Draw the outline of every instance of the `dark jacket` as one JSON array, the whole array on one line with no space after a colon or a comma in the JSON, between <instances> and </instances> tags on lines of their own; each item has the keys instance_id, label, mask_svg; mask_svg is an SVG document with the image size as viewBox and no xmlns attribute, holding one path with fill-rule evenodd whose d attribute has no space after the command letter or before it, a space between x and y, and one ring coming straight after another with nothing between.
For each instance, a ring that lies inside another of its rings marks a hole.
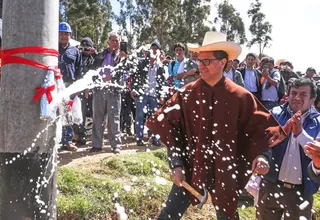
<instances>
[{"instance_id":1,"label":"dark jacket","mask_svg":"<svg viewBox=\"0 0 320 220\"><path fill-rule=\"evenodd\" d=\"M258 95L256 95L259 100L261 99L262 85L260 82L261 74L261 73L258 69L254 68L253 71L254 69L254 73L256 78L257 94ZM243 68L239 69L239 72L241 73L244 83L245 81L245 76L246 68Z\"/></svg>"},{"instance_id":2,"label":"dark jacket","mask_svg":"<svg viewBox=\"0 0 320 220\"><path fill-rule=\"evenodd\" d=\"M82 56L78 49L76 47L70 46L70 43L66 48L62 48L59 44L59 51L58 66L63 76L63 81L68 83L72 83L72 82L77 80L77 79L81 78L82 74Z\"/></svg>"},{"instance_id":3,"label":"dark jacket","mask_svg":"<svg viewBox=\"0 0 320 220\"><path fill-rule=\"evenodd\" d=\"M136 92L138 96L145 92L144 91L144 86L148 84L149 82L148 72L149 70L149 59L140 59L138 63L137 70L132 76L131 86L131 90ZM162 87L167 85L167 82L165 78L165 72L163 67L159 66L157 71L156 82L157 80L156 90L157 94L157 98L165 98L165 94Z\"/></svg>"},{"instance_id":4,"label":"dark jacket","mask_svg":"<svg viewBox=\"0 0 320 220\"><path fill-rule=\"evenodd\" d=\"M112 76L111 83L115 83L119 85L123 85L123 83L124 65L117 65L119 64L121 59L119 55L120 51L119 50L113 53L113 67L117 67L112 72ZM106 49L102 52L101 52L96 56L95 61L93 64L93 69L95 69L95 70L102 67L106 54L109 53L109 49ZM125 62L125 61L126 60L122 61Z\"/></svg>"},{"instance_id":5,"label":"dark jacket","mask_svg":"<svg viewBox=\"0 0 320 220\"><path fill-rule=\"evenodd\" d=\"M312 168L312 162L310 162L307 169L309 175L312 181L313 181L318 184L320 184L320 175L317 176L314 172Z\"/></svg>"},{"instance_id":6,"label":"dark jacket","mask_svg":"<svg viewBox=\"0 0 320 220\"><path fill-rule=\"evenodd\" d=\"M285 82L289 82L288 81L290 78L294 78L298 79L300 78L299 75L294 72L290 71L280 71L280 73L283 78Z\"/></svg>"},{"instance_id":7,"label":"dark jacket","mask_svg":"<svg viewBox=\"0 0 320 220\"><path fill-rule=\"evenodd\" d=\"M241 73L233 67L231 67L232 72L233 76L233 82L239 85L240 86L244 87L244 81Z\"/></svg>"},{"instance_id":8,"label":"dark jacket","mask_svg":"<svg viewBox=\"0 0 320 220\"><path fill-rule=\"evenodd\" d=\"M94 69L93 66L95 60L96 54L91 55L87 56L82 54L83 66L83 74L87 73L89 70L93 70Z\"/></svg>"},{"instance_id":9,"label":"dark jacket","mask_svg":"<svg viewBox=\"0 0 320 220\"><path fill-rule=\"evenodd\" d=\"M272 162L270 165L269 174L265 175L265 179L273 183L277 183L281 165L287 148L289 137L284 142L275 147L272 148ZM311 160L308 156L306 156L303 150L302 146L298 149L300 150L300 154L302 173L302 180L304 191L304 195L308 196L312 195L318 191L319 185L310 180L310 177L308 173L307 168ZM320 130L320 115L312 106L309 116L305 120L303 124L303 128L309 135L315 139ZM287 111L288 103L274 108L270 111L280 124L283 127L287 121L291 118L291 114Z\"/></svg>"}]
</instances>

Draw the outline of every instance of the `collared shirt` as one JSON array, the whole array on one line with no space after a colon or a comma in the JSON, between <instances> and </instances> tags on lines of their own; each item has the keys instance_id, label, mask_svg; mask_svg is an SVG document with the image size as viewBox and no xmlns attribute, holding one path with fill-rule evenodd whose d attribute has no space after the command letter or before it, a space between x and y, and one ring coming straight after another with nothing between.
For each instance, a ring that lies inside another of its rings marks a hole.
<instances>
[{"instance_id":1,"label":"collared shirt","mask_svg":"<svg viewBox=\"0 0 320 220\"><path fill-rule=\"evenodd\" d=\"M257 84L257 80L255 74L254 69L251 70L247 68L245 70L244 84L246 89L251 92L256 92L258 91Z\"/></svg>"},{"instance_id":2,"label":"collared shirt","mask_svg":"<svg viewBox=\"0 0 320 220\"><path fill-rule=\"evenodd\" d=\"M233 80L233 73L232 68L228 71L230 72L225 72L224 70L223 75L227 78L229 78L232 82Z\"/></svg>"},{"instance_id":3,"label":"collared shirt","mask_svg":"<svg viewBox=\"0 0 320 220\"><path fill-rule=\"evenodd\" d=\"M277 70L276 72L274 72L272 79L278 81L278 82L276 86L269 85L271 86L267 87L267 83L268 83L267 79L264 80L262 87L262 94L261 99L262 101L266 101L277 102L279 98L278 94L278 90L280 79L280 74Z\"/></svg>"},{"instance_id":4,"label":"collared shirt","mask_svg":"<svg viewBox=\"0 0 320 220\"><path fill-rule=\"evenodd\" d=\"M281 165L278 179L281 181L293 184L302 184L302 170L301 163L300 152L299 148L304 146L308 142L314 142L314 140L311 136L307 134L305 130L303 129L301 133L300 133L296 138L292 132L291 134L288 143L286 151ZM308 111L302 115L301 119L301 123L303 124L305 120L309 115L311 111ZM289 107L288 106L288 110L293 116L293 114ZM319 136L320 134L316 135Z\"/></svg>"},{"instance_id":5,"label":"collared shirt","mask_svg":"<svg viewBox=\"0 0 320 220\"><path fill-rule=\"evenodd\" d=\"M177 58L175 61L173 69L172 66L172 62L170 62L168 68L169 76L173 76L174 82L174 86L177 88L181 88L183 85L180 80L177 79L177 75L184 72L184 63L188 60L185 58L184 60L180 62Z\"/></svg>"},{"instance_id":6,"label":"collared shirt","mask_svg":"<svg viewBox=\"0 0 320 220\"><path fill-rule=\"evenodd\" d=\"M191 59L189 59L184 66L185 68L184 67L184 72L187 72L193 69L197 69L198 67L198 65L196 61ZM185 85L189 83L197 80L198 79L194 76L196 75L192 75L185 77L182 81L183 85ZM180 66L181 68L181 65Z\"/></svg>"},{"instance_id":7,"label":"collared shirt","mask_svg":"<svg viewBox=\"0 0 320 220\"><path fill-rule=\"evenodd\" d=\"M145 91L145 95L151 96L153 97L157 97L156 90L157 81L156 80L158 68L158 65L156 64L154 64L152 68L150 65L148 73L148 83L147 87Z\"/></svg>"},{"instance_id":8,"label":"collared shirt","mask_svg":"<svg viewBox=\"0 0 320 220\"><path fill-rule=\"evenodd\" d=\"M111 70L113 66L113 54L108 50L106 53L106 55L103 61L102 68L101 72L100 70L100 75L101 75L104 82L109 81L110 81L112 77L111 78L111 74L112 70Z\"/></svg>"}]
</instances>

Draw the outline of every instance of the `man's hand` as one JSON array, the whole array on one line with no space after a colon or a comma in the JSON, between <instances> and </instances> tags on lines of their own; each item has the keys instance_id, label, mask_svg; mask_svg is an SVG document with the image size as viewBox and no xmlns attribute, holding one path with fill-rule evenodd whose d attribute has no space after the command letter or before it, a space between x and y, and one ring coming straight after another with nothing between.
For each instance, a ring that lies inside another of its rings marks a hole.
<instances>
[{"instance_id":1,"label":"man's hand","mask_svg":"<svg viewBox=\"0 0 320 220\"><path fill-rule=\"evenodd\" d=\"M135 102L136 98L136 93L133 91L131 91L130 94L131 97Z\"/></svg>"},{"instance_id":2,"label":"man's hand","mask_svg":"<svg viewBox=\"0 0 320 220\"><path fill-rule=\"evenodd\" d=\"M160 98L159 103L161 105L163 105L165 102L166 101L162 98Z\"/></svg>"},{"instance_id":3,"label":"man's hand","mask_svg":"<svg viewBox=\"0 0 320 220\"><path fill-rule=\"evenodd\" d=\"M268 173L269 169L269 164L267 160L262 156L257 156L253 162L252 165L252 172L255 173L264 175Z\"/></svg>"},{"instance_id":4,"label":"man's hand","mask_svg":"<svg viewBox=\"0 0 320 220\"><path fill-rule=\"evenodd\" d=\"M269 74L268 71L263 71L262 74L263 77L266 78L270 75Z\"/></svg>"},{"instance_id":5,"label":"man's hand","mask_svg":"<svg viewBox=\"0 0 320 220\"><path fill-rule=\"evenodd\" d=\"M89 55L91 55L95 53L96 51L96 49L92 47L89 52Z\"/></svg>"},{"instance_id":6,"label":"man's hand","mask_svg":"<svg viewBox=\"0 0 320 220\"><path fill-rule=\"evenodd\" d=\"M302 125L301 112L300 110L294 114L291 119L292 129L292 131L296 137L302 132Z\"/></svg>"},{"instance_id":7,"label":"man's hand","mask_svg":"<svg viewBox=\"0 0 320 220\"><path fill-rule=\"evenodd\" d=\"M86 89L85 92L85 98L88 99L89 98L89 94L90 90L88 89Z\"/></svg>"},{"instance_id":8,"label":"man's hand","mask_svg":"<svg viewBox=\"0 0 320 220\"><path fill-rule=\"evenodd\" d=\"M120 58L126 57L127 55L125 52L121 51L120 50L120 55L119 53Z\"/></svg>"},{"instance_id":9,"label":"man's hand","mask_svg":"<svg viewBox=\"0 0 320 220\"><path fill-rule=\"evenodd\" d=\"M291 119L289 119L283 127L282 127L286 134L288 135L292 130L292 128Z\"/></svg>"},{"instance_id":10,"label":"man's hand","mask_svg":"<svg viewBox=\"0 0 320 220\"><path fill-rule=\"evenodd\" d=\"M186 180L185 179L185 175L184 170L182 167L177 167L173 169L171 173L171 179L177 186L181 187L182 185L182 181Z\"/></svg>"},{"instance_id":11,"label":"man's hand","mask_svg":"<svg viewBox=\"0 0 320 220\"><path fill-rule=\"evenodd\" d=\"M320 145L315 144L310 142L308 142L304 147L305 150L307 154L310 154L308 155L312 156L312 161L314 165L314 166L316 169L320 169ZM318 142L320 142L320 138L319 137L315 140Z\"/></svg>"}]
</instances>

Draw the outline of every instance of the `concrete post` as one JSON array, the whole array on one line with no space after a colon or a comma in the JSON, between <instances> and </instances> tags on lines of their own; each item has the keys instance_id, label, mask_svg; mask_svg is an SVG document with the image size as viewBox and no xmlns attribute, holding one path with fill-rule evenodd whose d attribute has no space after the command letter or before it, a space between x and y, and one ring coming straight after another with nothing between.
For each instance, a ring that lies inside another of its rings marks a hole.
<instances>
[{"instance_id":1,"label":"concrete post","mask_svg":"<svg viewBox=\"0 0 320 220\"><path fill-rule=\"evenodd\" d=\"M40 110L39 103L32 102L32 98L35 93L35 88L41 86L46 75L46 70L20 64L16 65L9 64L2 67L2 77L0 95L0 219L56 219L56 175L52 168L55 161L53 152L55 132L55 126L47 127L48 123L39 119ZM7 49L31 46L42 46L58 50L58 27L59 1L51 0L3 0L3 49ZM57 66L57 58L51 56L27 54L19 54L19 56L53 66Z\"/></svg>"}]
</instances>

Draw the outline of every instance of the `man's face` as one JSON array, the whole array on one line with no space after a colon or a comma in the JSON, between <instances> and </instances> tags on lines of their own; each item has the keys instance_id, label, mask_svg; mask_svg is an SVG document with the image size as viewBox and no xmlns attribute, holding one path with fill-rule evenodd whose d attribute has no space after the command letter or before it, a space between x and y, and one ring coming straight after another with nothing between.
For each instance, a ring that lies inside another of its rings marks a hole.
<instances>
[{"instance_id":1,"label":"man's face","mask_svg":"<svg viewBox=\"0 0 320 220\"><path fill-rule=\"evenodd\" d=\"M190 54L191 59L195 61L198 59L198 53L191 51Z\"/></svg>"},{"instance_id":2,"label":"man's face","mask_svg":"<svg viewBox=\"0 0 320 220\"><path fill-rule=\"evenodd\" d=\"M217 76L221 76L223 71L223 69L227 61L226 60L226 59L221 60L217 60L214 56L212 51L210 52L211 51L207 52L200 52L198 58L198 68L200 72L201 76L202 79L208 82L209 82L212 80L217 78ZM204 63L205 61L206 65Z\"/></svg>"},{"instance_id":3,"label":"man's face","mask_svg":"<svg viewBox=\"0 0 320 220\"><path fill-rule=\"evenodd\" d=\"M157 53L158 48L159 49L156 45L152 45L151 49L152 49L154 55L158 54Z\"/></svg>"},{"instance_id":4,"label":"man's face","mask_svg":"<svg viewBox=\"0 0 320 220\"><path fill-rule=\"evenodd\" d=\"M226 69L230 69L233 65L233 61L231 60L229 60L227 64L227 65Z\"/></svg>"},{"instance_id":5,"label":"man's face","mask_svg":"<svg viewBox=\"0 0 320 220\"><path fill-rule=\"evenodd\" d=\"M144 55L145 58L150 57L150 51L146 51L145 50Z\"/></svg>"},{"instance_id":6,"label":"man's face","mask_svg":"<svg viewBox=\"0 0 320 220\"><path fill-rule=\"evenodd\" d=\"M71 39L71 33L63 32L59 32L59 40L60 44L65 45L67 45L68 44L70 39Z\"/></svg>"},{"instance_id":7,"label":"man's face","mask_svg":"<svg viewBox=\"0 0 320 220\"><path fill-rule=\"evenodd\" d=\"M176 47L174 53L175 51L176 58L180 59L184 58L184 49L180 47Z\"/></svg>"},{"instance_id":8,"label":"man's face","mask_svg":"<svg viewBox=\"0 0 320 220\"><path fill-rule=\"evenodd\" d=\"M311 87L308 85L304 86L301 86L297 88L291 87L289 95L289 105L294 114L295 113L300 110L303 113L307 111L312 105L314 102L315 98L311 98Z\"/></svg>"},{"instance_id":9,"label":"man's face","mask_svg":"<svg viewBox=\"0 0 320 220\"><path fill-rule=\"evenodd\" d=\"M306 75L308 78L313 78L315 74L313 71L308 71L307 70Z\"/></svg>"},{"instance_id":10,"label":"man's face","mask_svg":"<svg viewBox=\"0 0 320 220\"><path fill-rule=\"evenodd\" d=\"M240 68L239 67L239 62L237 61L233 61L233 67L236 69Z\"/></svg>"},{"instance_id":11,"label":"man's face","mask_svg":"<svg viewBox=\"0 0 320 220\"><path fill-rule=\"evenodd\" d=\"M109 48L111 51L114 50L118 50L120 47L120 39L116 36L111 36L108 41Z\"/></svg>"},{"instance_id":12,"label":"man's face","mask_svg":"<svg viewBox=\"0 0 320 220\"><path fill-rule=\"evenodd\" d=\"M274 67L274 66L271 62L267 62L269 63L266 63L268 70L271 71Z\"/></svg>"},{"instance_id":13,"label":"man's face","mask_svg":"<svg viewBox=\"0 0 320 220\"><path fill-rule=\"evenodd\" d=\"M85 55L89 55L92 48L91 49L91 45L90 47L85 41L81 46L83 48L82 53Z\"/></svg>"},{"instance_id":14,"label":"man's face","mask_svg":"<svg viewBox=\"0 0 320 220\"><path fill-rule=\"evenodd\" d=\"M246 63L248 68L252 68L254 65L256 61L256 59L254 57L250 56L249 55L246 59Z\"/></svg>"}]
</instances>

